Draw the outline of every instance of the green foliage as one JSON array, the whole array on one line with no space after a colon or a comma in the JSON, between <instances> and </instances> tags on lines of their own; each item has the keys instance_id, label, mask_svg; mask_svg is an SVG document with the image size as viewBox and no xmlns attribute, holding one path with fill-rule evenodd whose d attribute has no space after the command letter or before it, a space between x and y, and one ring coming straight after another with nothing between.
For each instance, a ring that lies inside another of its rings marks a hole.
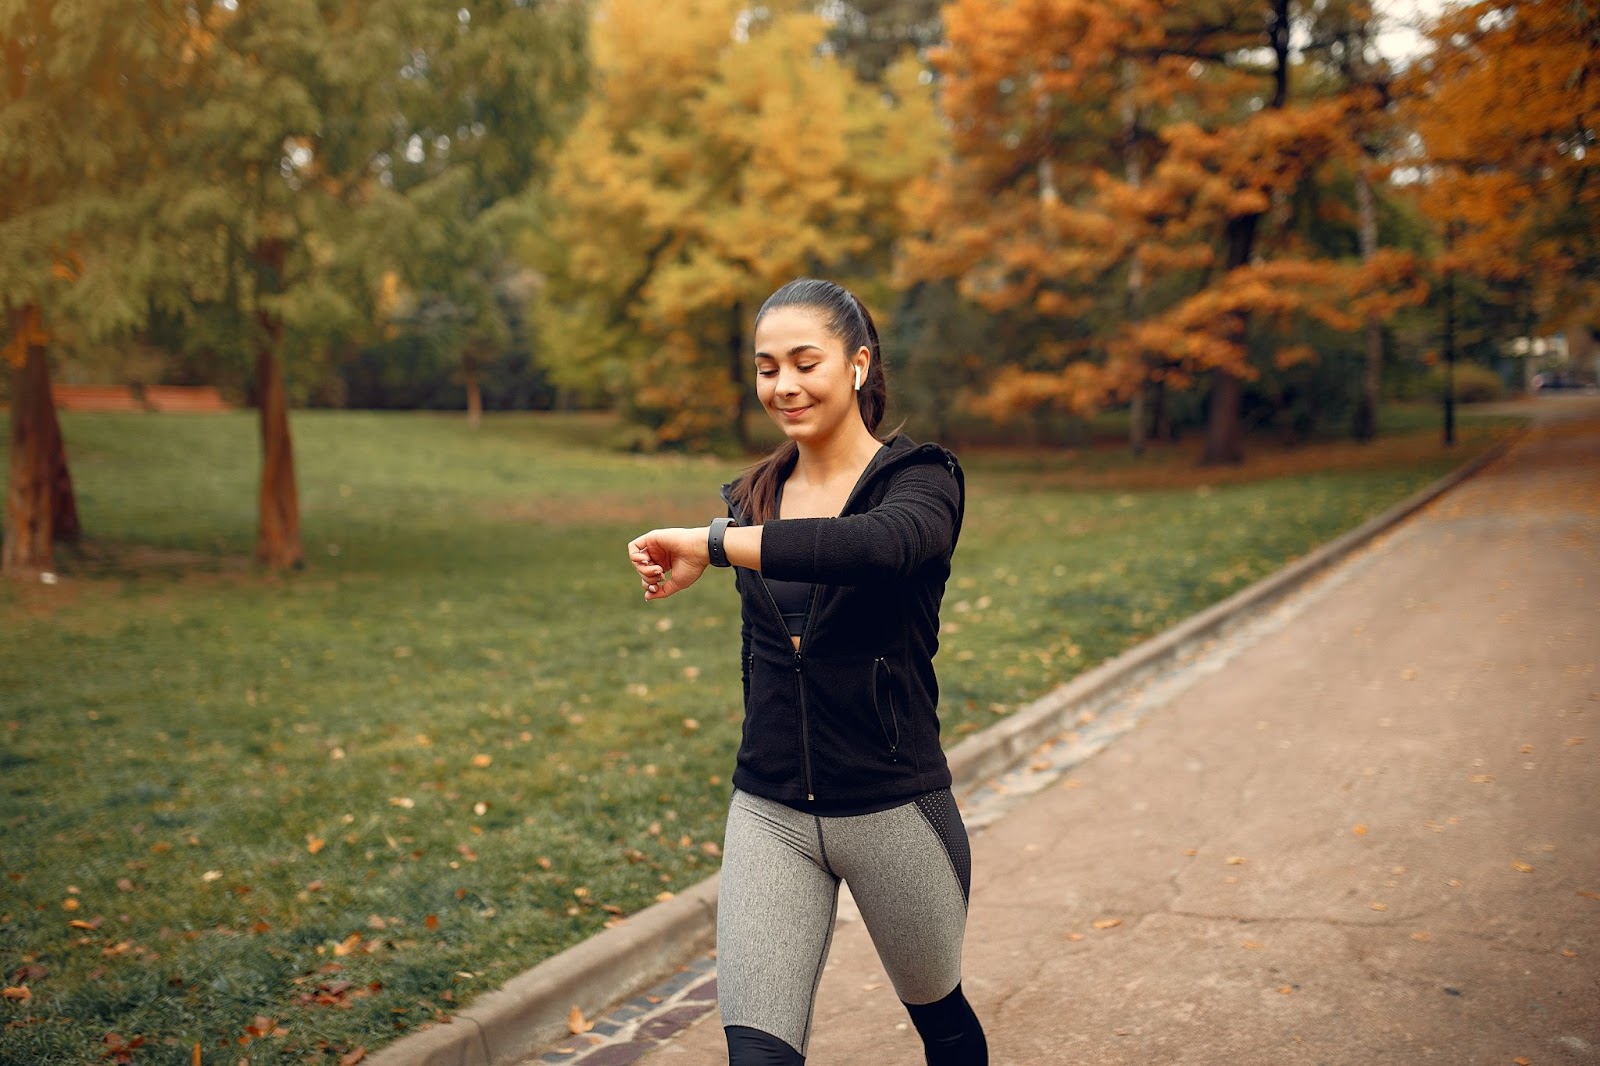
<instances>
[{"instance_id":1,"label":"green foliage","mask_svg":"<svg viewBox=\"0 0 1600 1066\"><path fill-rule=\"evenodd\" d=\"M1462 403L1488 402L1503 399L1506 393L1505 384L1500 375L1490 368L1481 364L1469 362L1458 362L1447 375L1453 383L1454 399ZM1424 395L1442 398L1446 392L1447 369L1442 363L1430 368L1425 378Z\"/></svg>"}]
</instances>

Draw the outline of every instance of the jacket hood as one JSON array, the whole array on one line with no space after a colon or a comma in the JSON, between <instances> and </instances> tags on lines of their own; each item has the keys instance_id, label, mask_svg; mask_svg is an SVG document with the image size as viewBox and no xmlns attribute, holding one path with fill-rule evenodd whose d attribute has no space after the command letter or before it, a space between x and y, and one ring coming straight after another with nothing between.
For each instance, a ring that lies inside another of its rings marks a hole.
<instances>
[{"instance_id":1,"label":"jacket hood","mask_svg":"<svg viewBox=\"0 0 1600 1066\"><path fill-rule=\"evenodd\" d=\"M963 510L965 493L964 474L955 455L939 444L928 442L919 444L903 433L896 432L887 439L869 463L851 494L852 498L867 491L874 482L889 472L902 466L922 463L946 465L956 479L961 495ZM742 519L735 509L732 500L733 489L744 478L741 476L721 486L721 497L728 506L730 515ZM785 478L791 473L798 458L797 454L786 466L782 473ZM957 531L961 527L958 517Z\"/></svg>"}]
</instances>

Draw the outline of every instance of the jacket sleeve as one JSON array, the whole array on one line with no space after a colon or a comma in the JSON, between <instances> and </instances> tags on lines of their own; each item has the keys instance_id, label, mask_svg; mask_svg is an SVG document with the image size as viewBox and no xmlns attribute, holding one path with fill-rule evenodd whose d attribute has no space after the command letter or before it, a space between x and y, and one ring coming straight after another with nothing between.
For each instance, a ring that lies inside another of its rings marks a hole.
<instances>
[{"instance_id":1,"label":"jacket sleeve","mask_svg":"<svg viewBox=\"0 0 1600 1066\"><path fill-rule=\"evenodd\" d=\"M864 514L833 518L772 520L762 526L761 571L767 578L855 586L885 579L909 577L930 560L948 556L954 549L962 508L959 485L952 471L942 464L921 464L896 472L881 502Z\"/></svg>"}]
</instances>

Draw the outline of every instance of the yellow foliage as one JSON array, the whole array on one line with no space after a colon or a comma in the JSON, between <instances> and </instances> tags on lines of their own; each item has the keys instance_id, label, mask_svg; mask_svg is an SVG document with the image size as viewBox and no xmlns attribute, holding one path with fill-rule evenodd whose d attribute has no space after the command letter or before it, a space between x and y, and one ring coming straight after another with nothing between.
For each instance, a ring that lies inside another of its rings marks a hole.
<instances>
[{"instance_id":1,"label":"yellow foliage","mask_svg":"<svg viewBox=\"0 0 1600 1066\"><path fill-rule=\"evenodd\" d=\"M797 274L830 271L845 262L887 264L892 241L902 229L901 195L914 178L928 170L940 149L937 118L914 64L900 64L886 74L894 99L864 86L835 58L818 53L827 26L810 12L780 12L760 21L736 0L605 0L593 22L598 90L553 167L551 237L561 256L546 268L552 276L543 327L559 379L605 388L648 417L661 441L694 441L729 421L739 386L729 361L760 299Z\"/></svg>"}]
</instances>

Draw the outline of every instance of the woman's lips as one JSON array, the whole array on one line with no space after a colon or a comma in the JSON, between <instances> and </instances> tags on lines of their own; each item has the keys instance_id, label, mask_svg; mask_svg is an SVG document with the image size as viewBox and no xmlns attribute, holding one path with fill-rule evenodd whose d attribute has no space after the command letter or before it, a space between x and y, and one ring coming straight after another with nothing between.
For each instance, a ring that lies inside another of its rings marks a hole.
<instances>
[{"instance_id":1,"label":"woman's lips","mask_svg":"<svg viewBox=\"0 0 1600 1066\"><path fill-rule=\"evenodd\" d=\"M778 409L780 414L784 415L785 418L792 420L798 418L810 410L810 406L788 409Z\"/></svg>"}]
</instances>

